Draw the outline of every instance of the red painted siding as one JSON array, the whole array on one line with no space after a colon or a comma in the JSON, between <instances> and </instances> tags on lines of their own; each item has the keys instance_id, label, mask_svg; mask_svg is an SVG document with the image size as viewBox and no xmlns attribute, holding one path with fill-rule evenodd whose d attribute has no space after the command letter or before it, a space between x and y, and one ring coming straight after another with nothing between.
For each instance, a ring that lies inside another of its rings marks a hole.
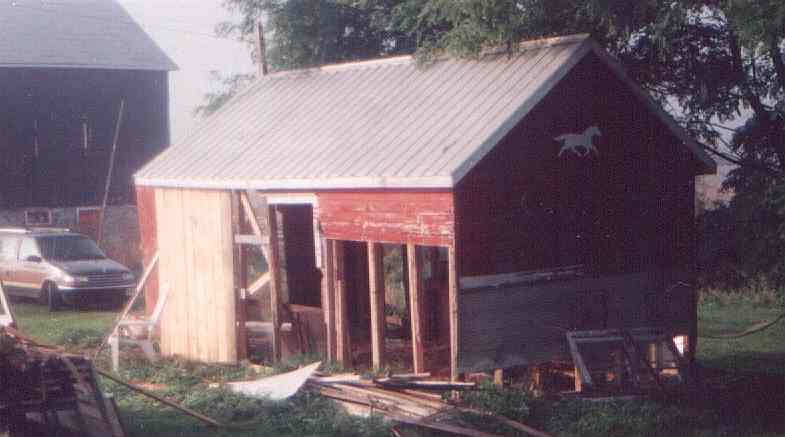
<instances>
[{"instance_id":1,"label":"red painted siding","mask_svg":"<svg viewBox=\"0 0 785 437\"><path fill-rule=\"evenodd\" d=\"M385 191L383 192L324 192L318 194L319 214L322 230L326 237L332 239L363 241L372 241L404 244L410 242L422 245L449 245L453 243L454 229L454 217L453 196L451 192L421 192Z\"/></svg>"},{"instance_id":2,"label":"red painted siding","mask_svg":"<svg viewBox=\"0 0 785 437\"><path fill-rule=\"evenodd\" d=\"M650 268L689 267L694 243L693 214L694 171L696 163L693 157L645 107L596 58L588 57L581 62L516 128L459 183L455 195L461 273L465 276L495 274L585 263L594 273L616 273L642 271ZM559 157L560 144L554 138L565 133L581 133L590 126L598 126L602 135L594 141L599 153L580 157L568 152Z\"/></svg>"},{"instance_id":3,"label":"red painted siding","mask_svg":"<svg viewBox=\"0 0 785 437\"><path fill-rule=\"evenodd\" d=\"M142 256L143 263L145 267L151 262L157 250L156 221L155 196L155 189L152 187L136 186L136 192L137 206ZM148 314L152 312L158 297L158 276L157 271L154 271L148 280L145 289L145 299L146 311Z\"/></svg>"}]
</instances>

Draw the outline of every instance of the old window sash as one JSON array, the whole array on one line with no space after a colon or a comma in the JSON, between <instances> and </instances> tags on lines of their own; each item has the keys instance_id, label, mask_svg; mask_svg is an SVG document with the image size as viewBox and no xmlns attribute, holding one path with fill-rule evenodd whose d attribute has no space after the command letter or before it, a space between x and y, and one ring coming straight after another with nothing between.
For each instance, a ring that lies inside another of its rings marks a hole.
<instances>
[{"instance_id":1,"label":"old window sash","mask_svg":"<svg viewBox=\"0 0 785 437\"><path fill-rule=\"evenodd\" d=\"M576 377L580 382L575 385L581 388L577 391L590 391L597 388L598 384L593 379L591 372L592 364L589 354L589 348L617 344L623 353L621 363L627 373L631 387L638 390L641 386L641 371L648 372L656 384L661 388L660 371L672 368L677 370L682 382L686 382L689 376L688 367L686 360L676 347L673 334L664 330L655 328L637 328L628 330L622 329L571 331L566 333L571 355L576 368ZM647 356L647 351L641 349L640 344L649 345L654 344L657 352L654 358ZM668 351L672 358L673 365L668 365L663 353L662 347ZM619 380L620 385L625 381Z\"/></svg>"}]
</instances>

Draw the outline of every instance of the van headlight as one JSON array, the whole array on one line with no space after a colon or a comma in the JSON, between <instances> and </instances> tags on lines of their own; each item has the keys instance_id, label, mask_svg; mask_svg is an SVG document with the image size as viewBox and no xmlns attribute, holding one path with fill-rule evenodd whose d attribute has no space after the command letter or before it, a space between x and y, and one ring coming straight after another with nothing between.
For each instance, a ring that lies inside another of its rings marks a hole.
<instances>
[{"instance_id":1,"label":"van headlight","mask_svg":"<svg viewBox=\"0 0 785 437\"><path fill-rule=\"evenodd\" d=\"M129 272L126 272L122 274L122 279L125 281L132 281L134 280L134 276L133 274Z\"/></svg>"},{"instance_id":2,"label":"van headlight","mask_svg":"<svg viewBox=\"0 0 785 437\"><path fill-rule=\"evenodd\" d=\"M64 282L69 283L87 283L89 279L85 276L75 275L71 275L66 273L62 273L61 277Z\"/></svg>"}]
</instances>

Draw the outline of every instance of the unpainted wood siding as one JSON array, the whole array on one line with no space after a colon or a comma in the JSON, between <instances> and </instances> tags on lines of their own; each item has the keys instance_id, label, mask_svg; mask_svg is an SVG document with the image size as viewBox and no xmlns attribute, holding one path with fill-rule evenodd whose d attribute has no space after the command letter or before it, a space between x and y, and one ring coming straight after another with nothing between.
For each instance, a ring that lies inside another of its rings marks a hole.
<instances>
[{"instance_id":1,"label":"unpainted wood siding","mask_svg":"<svg viewBox=\"0 0 785 437\"><path fill-rule=\"evenodd\" d=\"M211 363L234 363L237 359L236 311L233 272L233 245L231 203L230 191L220 191L155 188L156 233L159 249L159 279L162 289L168 287L169 295L161 322L161 353L166 356L177 356L192 360Z\"/></svg>"},{"instance_id":2,"label":"unpainted wood siding","mask_svg":"<svg viewBox=\"0 0 785 437\"><path fill-rule=\"evenodd\" d=\"M323 192L318 194L320 226L326 238L338 240L369 241L404 244L409 242L421 245L431 245L446 246L453 243L454 230L453 197L451 192L436 191L432 192L381 191L377 192Z\"/></svg>"},{"instance_id":3,"label":"unpainted wood siding","mask_svg":"<svg viewBox=\"0 0 785 437\"><path fill-rule=\"evenodd\" d=\"M690 265L694 258L694 179L697 163L692 155L648 109L594 56L590 55L579 63L572 72L457 185L455 196L460 269L462 276L488 275L583 264L593 273L616 274ZM563 134L582 133L591 125L599 128L602 136L593 138L597 151L581 157L567 150L559 157L560 144L555 138Z\"/></svg>"},{"instance_id":4,"label":"unpainted wood siding","mask_svg":"<svg viewBox=\"0 0 785 437\"><path fill-rule=\"evenodd\" d=\"M155 189L151 187L136 186L136 198L139 227L141 250L143 267L142 271L149 265L158 249L156 227ZM156 268L151 274L146 283L144 291L145 310L147 314L151 314L154 308L158 298L158 269Z\"/></svg>"},{"instance_id":5,"label":"unpainted wood siding","mask_svg":"<svg viewBox=\"0 0 785 437\"><path fill-rule=\"evenodd\" d=\"M629 328L654 326L668 328L675 334L690 335L693 318L690 302L693 297L692 289L673 285L685 277L684 272L663 273L648 272L548 282L537 284L521 284L461 291L459 313L460 350L459 367L462 372L493 369L535 364L553 360L571 360L565 335L570 330Z\"/></svg>"}]
</instances>

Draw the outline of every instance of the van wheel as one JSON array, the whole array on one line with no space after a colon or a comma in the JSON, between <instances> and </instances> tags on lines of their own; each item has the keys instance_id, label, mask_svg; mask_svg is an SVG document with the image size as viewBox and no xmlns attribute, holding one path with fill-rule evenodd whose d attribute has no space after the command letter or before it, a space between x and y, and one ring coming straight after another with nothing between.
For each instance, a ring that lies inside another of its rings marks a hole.
<instances>
[{"instance_id":1,"label":"van wheel","mask_svg":"<svg viewBox=\"0 0 785 437\"><path fill-rule=\"evenodd\" d=\"M54 312L59 310L63 304L61 296L56 284L51 283L47 283L44 287L42 293L42 299L46 299L46 303L50 312Z\"/></svg>"}]
</instances>

